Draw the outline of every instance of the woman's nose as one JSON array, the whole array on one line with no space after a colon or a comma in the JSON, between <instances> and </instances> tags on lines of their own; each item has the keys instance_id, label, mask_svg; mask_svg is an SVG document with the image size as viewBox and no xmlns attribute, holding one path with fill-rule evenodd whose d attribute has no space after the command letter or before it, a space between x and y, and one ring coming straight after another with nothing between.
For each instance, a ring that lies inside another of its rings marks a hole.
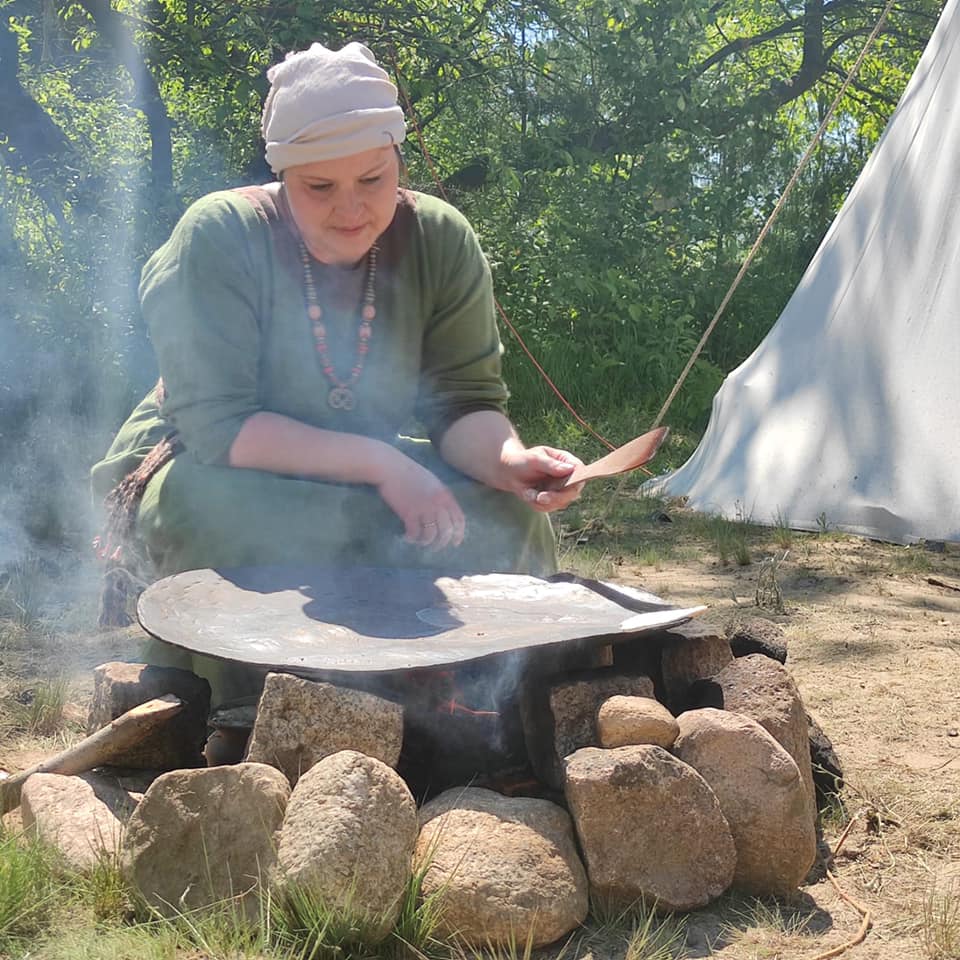
<instances>
[{"instance_id":1,"label":"woman's nose","mask_svg":"<svg viewBox=\"0 0 960 960\"><path fill-rule=\"evenodd\" d=\"M340 195L338 204L340 212L349 214L358 212L362 205L362 200L358 192L352 188L345 188Z\"/></svg>"}]
</instances>

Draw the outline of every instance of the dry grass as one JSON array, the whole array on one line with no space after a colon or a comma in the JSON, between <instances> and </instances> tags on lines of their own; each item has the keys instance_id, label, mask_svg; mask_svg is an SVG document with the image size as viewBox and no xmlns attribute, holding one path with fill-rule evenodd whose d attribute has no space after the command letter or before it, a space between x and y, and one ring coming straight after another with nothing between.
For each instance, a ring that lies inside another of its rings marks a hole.
<instances>
[{"instance_id":1,"label":"dry grass","mask_svg":"<svg viewBox=\"0 0 960 960\"><path fill-rule=\"evenodd\" d=\"M922 921L919 932L919 937L926 956L931 960L958 960L960 956L960 881L954 880L943 886L935 883L931 884L923 901L922 914Z\"/></svg>"}]
</instances>

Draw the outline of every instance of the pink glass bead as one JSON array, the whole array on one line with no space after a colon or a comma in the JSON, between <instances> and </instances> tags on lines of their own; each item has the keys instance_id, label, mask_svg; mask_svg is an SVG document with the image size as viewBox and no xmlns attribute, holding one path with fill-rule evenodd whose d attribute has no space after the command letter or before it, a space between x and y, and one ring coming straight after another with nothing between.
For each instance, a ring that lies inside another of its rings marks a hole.
<instances>
[{"instance_id":1,"label":"pink glass bead","mask_svg":"<svg viewBox=\"0 0 960 960\"><path fill-rule=\"evenodd\" d=\"M371 335L371 328L369 324L363 323L359 328L358 334L361 341L368 340Z\"/></svg>"},{"instance_id":2,"label":"pink glass bead","mask_svg":"<svg viewBox=\"0 0 960 960\"><path fill-rule=\"evenodd\" d=\"M374 319L376 315L376 310L374 304L365 304L362 309L362 316L368 323Z\"/></svg>"},{"instance_id":3,"label":"pink glass bead","mask_svg":"<svg viewBox=\"0 0 960 960\"><path fill-rule=\"evenodd\" d=\"M307 312L310 319L315 322L320 320L322 316L322 308L317 304L309 304Z\"/></svg>"}]
</instances>

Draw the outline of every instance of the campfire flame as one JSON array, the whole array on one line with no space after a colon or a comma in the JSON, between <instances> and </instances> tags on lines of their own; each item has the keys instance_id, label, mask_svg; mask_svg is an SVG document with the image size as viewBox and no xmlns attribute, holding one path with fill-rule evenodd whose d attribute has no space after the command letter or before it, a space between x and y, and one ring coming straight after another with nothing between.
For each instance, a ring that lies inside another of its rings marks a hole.
<instances>
[{"instance_id":1,"label":"campfire flame","mask_svg":"<svg viewBox=\"0 0 960 960\"><path fill-rule=\"evenodd\" d=\"M436 708L437 712L447 714L452 716L457 714L475 717L500 717L499 711L473 709L462 702L463 694L456 684L456 671L438 671L437 676L449 687L449 694L447 698L439 702Z\"/></svg>"},{"instance_id":2,"label":"campfire flame","mask_svg":"<svg viewBox=\"0 0 960 960\"><path fill-rule=\"evenodd\" d=\"M452 696L451 698L440 703L437 708L439 712L446 713L453 715L458 713L476 717L499 717L499 711L483 710L476 710L459 703L456 698Z\"/></svg>"}]
</instances>

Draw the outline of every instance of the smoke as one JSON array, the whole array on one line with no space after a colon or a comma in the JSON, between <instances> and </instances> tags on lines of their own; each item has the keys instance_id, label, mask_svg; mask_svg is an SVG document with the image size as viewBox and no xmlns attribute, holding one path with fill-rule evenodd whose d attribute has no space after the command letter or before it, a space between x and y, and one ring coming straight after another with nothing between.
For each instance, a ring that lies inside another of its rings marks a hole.
<instances>
[{"instance_id":1,"label":"smoke","mask_svg":"<svg viewBox=\"0 0 960 960\"><path fill-rule=\"evenodd\" d=\"M138 318L135 290L138 269L134 233L137 186L134 178L125 190L113 187L107 195L100 177L72 185L69 203L57 218L47 206L49 192L43 201L15 181L11 171L0 169L0 281L3 297L0 336L0 575L9 581L9 570L36 569L81 580L92 570L93 554L87 547L100 520L89 493L88 473L91 465L103 455L112 436L150 372L151 360Z\"/></svg>"}]
</instances>

